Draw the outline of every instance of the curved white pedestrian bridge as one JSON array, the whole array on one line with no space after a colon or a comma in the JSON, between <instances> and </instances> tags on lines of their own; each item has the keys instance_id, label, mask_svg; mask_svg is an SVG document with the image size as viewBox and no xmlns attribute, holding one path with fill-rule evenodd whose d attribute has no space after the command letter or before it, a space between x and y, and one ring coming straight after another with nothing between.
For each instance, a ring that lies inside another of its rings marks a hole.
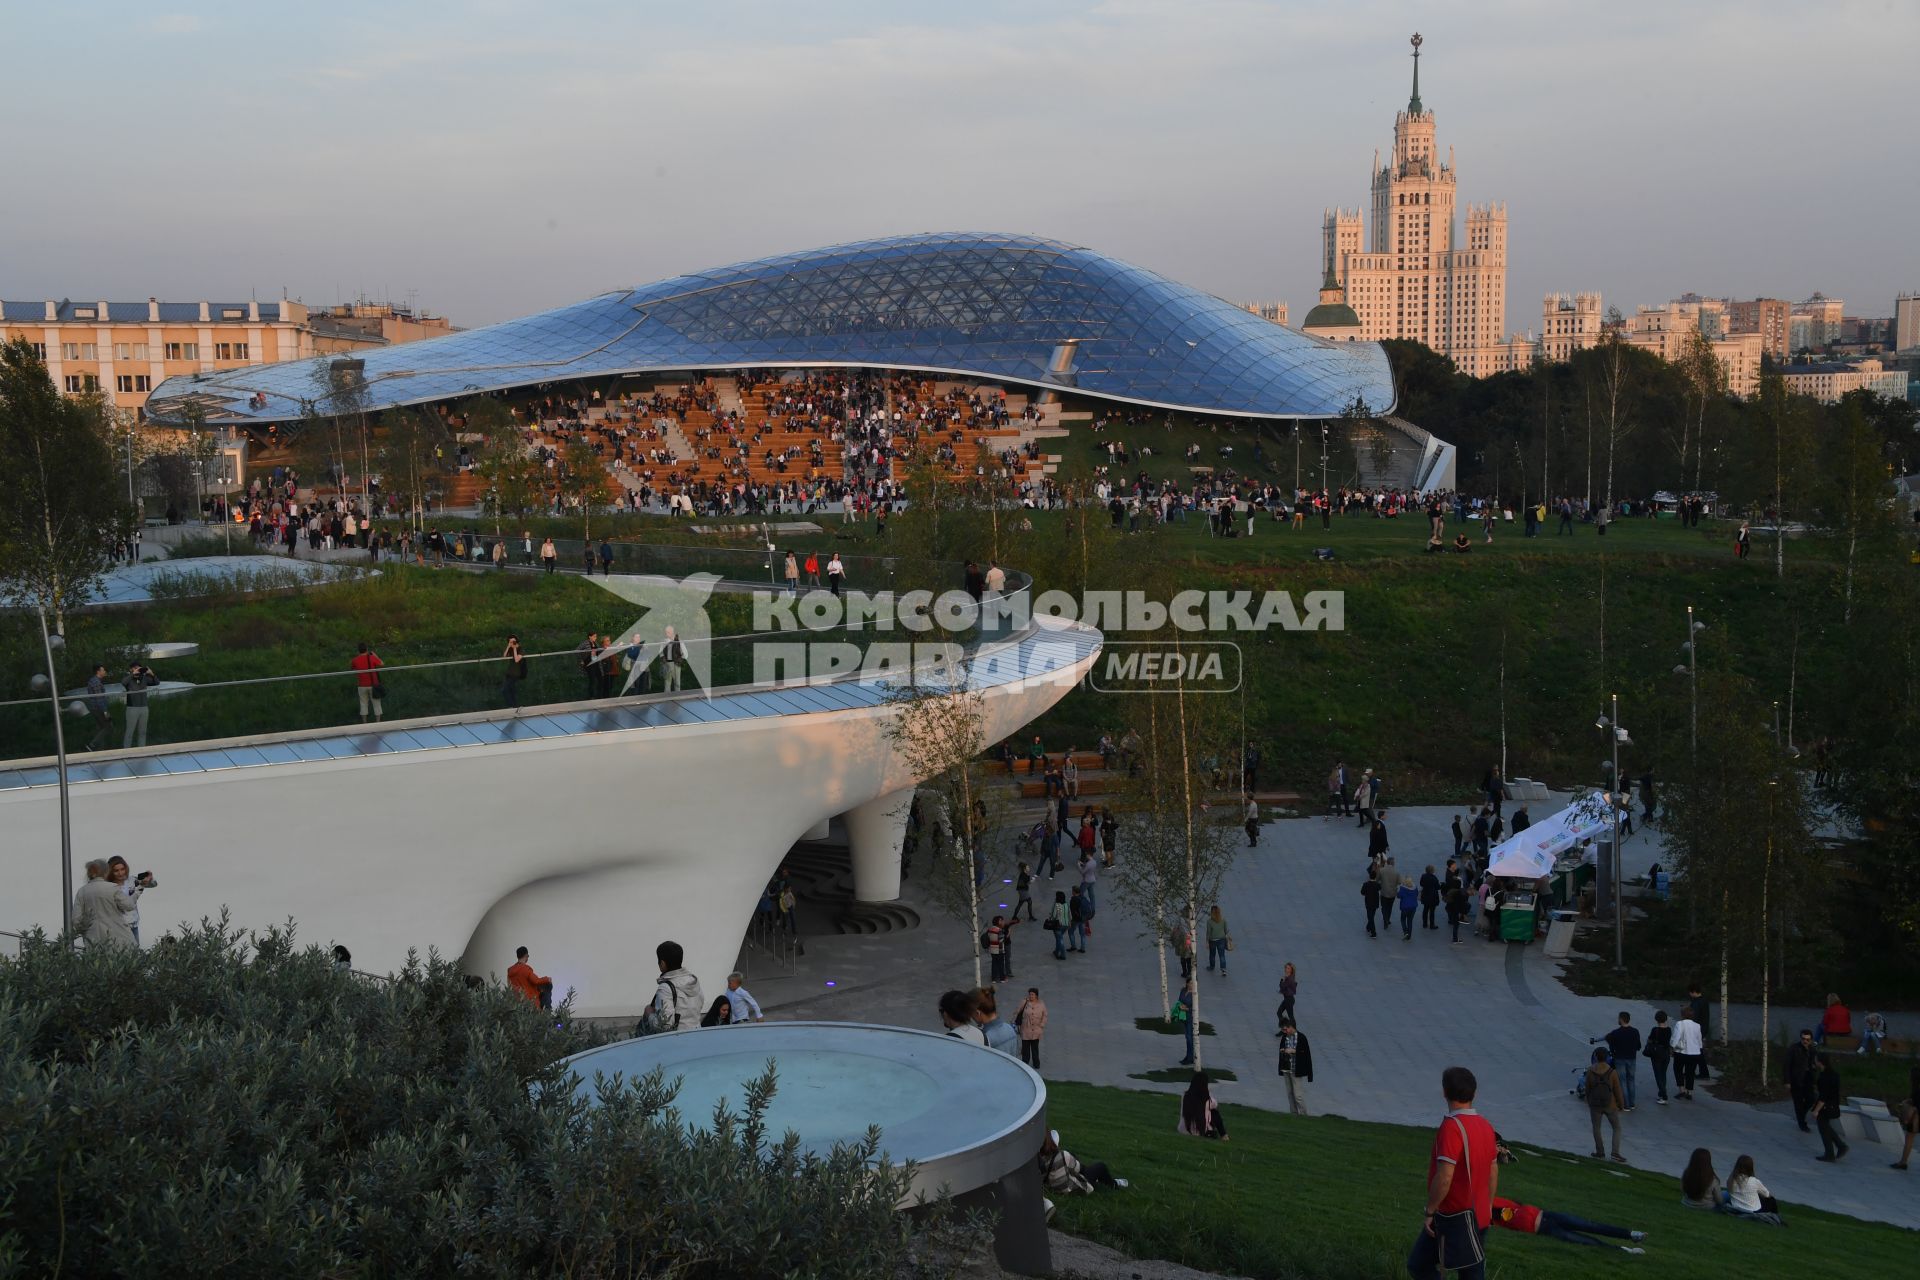
<instances>
[{"instance_id":1,"label":"curved white pedestrian bridge","mask_svg":"<svg viewBox=\"0 0 1920 1280\"><path fill-rule=\"evenodd\" d=\"M75 883L85 860L120 853L161 881L142 901L143 938L151 943L170 922L228 910L244 925L296 919L304 939L347 944L361 970L398 968L410 948L461 954L470 973L503 973L520 944L586 1015L632 1012L651 994L654 944L674 938L711 993L730 968L763 886L793 843L842 815L850 832L857 898L896 898L904 818L917 782L891 736L908 686L957 670L980 696L985 742L1007 737L1061 699L1091 667L1103 640L1096 628L1038 616L1010 637L974 644L959 668L914 668L532 708L412 719L193 743L69 761ZM0 768L0 873L9 887L0 928L57 927L60 887L57 768L43 758Z\"/></svg>"}]
</instances>

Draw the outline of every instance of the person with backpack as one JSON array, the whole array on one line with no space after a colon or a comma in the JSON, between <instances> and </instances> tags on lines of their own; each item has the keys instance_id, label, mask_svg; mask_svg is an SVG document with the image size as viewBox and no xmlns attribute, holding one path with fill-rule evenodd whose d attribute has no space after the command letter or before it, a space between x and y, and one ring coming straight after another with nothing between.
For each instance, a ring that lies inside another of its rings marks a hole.
<instances>
[{"instance_id":1,"label":"person with backpack","mask_svg":"<svg viewBox=\"0 0 1920 1280\"><path fill-rule=\"evenodd\" d=\"M951 988L941 996L937 1005L946 1036L983 1048L987 1046L986 1036L975 1020L974 998L970 993Z\"/></svg>"},{"instance_id":2,"label":"person with backpack","mask_svg":"<svg viewBox=\"0 0 1920 1280\"><path fill-rule=\"evenodd\" d=\"M685 645L679 638L674 627L670 625L665 628L665 634L660 653L663 692L674 693L679 692L682 672L682 664L686 657Z\"/></svg>"},{"instance_id":3,"label":"person with backpack","mask_svg":"<svg viewBox=\"0 0 1920 1280\"><path fill-rule=\"evenodd\" d=\"M1069 924L1068 929L1068 950L1085 954L1087 925L1092 910L1081 886L1075 886L1072 890L1068 903Z\"/></svg>"},{"instance_id":4,"label":"person with backpack","mask_svg":"<svg viewBox=\"0 0 1920 1280\"><path fill-rule=\"evenodd\" d=\"M1584 1079L1584 1092L1589 1111L1596 1159L1608 1158L1617 1163L1627 1163L1620 1152L1621 1133L1620 1116L1625 1107L1625 1098L1619 1074L1610 1063L1608 1049L1596 1047ZM1612 1127L1611 1157L1603 1146L1602 1125L1604 1121Z\"/></svg>"},{"instance_id":5,"label":"person with backpack","mask_svg":"<svg viewBox=\"0 0 1920 1280\"><path fill-rule=\"evenodd\" d=\"M676 942L669 940L657 945L656 954L659 973L653 998L643 1019L640 1031L643 1035L698 1027L705 1012L705 1002L698 978L684 968L684 949Z\"/></svg>"}]
</instances>

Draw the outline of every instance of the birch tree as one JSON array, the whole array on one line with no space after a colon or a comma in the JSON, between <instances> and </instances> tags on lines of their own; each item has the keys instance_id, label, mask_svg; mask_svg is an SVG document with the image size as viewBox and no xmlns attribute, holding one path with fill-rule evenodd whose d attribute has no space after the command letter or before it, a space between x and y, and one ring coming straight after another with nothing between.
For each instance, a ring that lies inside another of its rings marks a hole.
<instances>
[{"instance_id":1,"label":"birch tree","mask_svg":"<svg viewBox=\"0 0 1920 1280\"><path fill-rule=\"evenodd\" d=\"M1632 414L1632 357L1628 346L1614 330L1604 334L1596 350L1600 380L1600 395L1606 446L1604 502L1610 514L1613 504L1617 454L1621 443L1631 435L1635 425Z\"/></svg>"},{"instance_id":2,"label":"birch tree","mask_svg":"<svg viewBox=\"0 0 1920 1280\"><path fill-rule=\"evenodd\" d=\"M1172 1003L1165 963L1165 944L1183 933L1193 938L1196 952L1202 939L1203 914L1216 902L1239 847L1238 804L1214 804L1206 761L1238 748L1228 701L1181 678L1159 691L1133 694L1132 726L1141 739L1141 775L1125 794L1138 809L1130 815L1125 855L1126 875L1116 878L1118 893L1139 918L1143 932L1154 944L1160 969L1162 1017L1170 1016ZM1201 985L1196 954L1193 1008L1196 1066L1201 1065ZM1178 655L1188 647L1177 632L1171 632L1166 646Z\"/></svg>"},{"instance_id":3,"label":"birch tree","mask_svg":"<svg viewBox=\"0 0 1920 1280\"><path fill-rule=\"evenodd\" d=\"M1822 871L1819 847L1811 835L1814 816L1805 788L1773 733L1767 705L1736 679L1702 680L1702 716L1716 726L1715 746L1688 776L1668 788L1663 799L1668 846L1679 867L1678 892L1711 904L1719 951L1720 1042L1727 1042L1735 965L1751 965L1763 1006L1763 1041L1772 991L1772 957L1779 904L1811 894Z\"/></svg>"},{"instance_id":4,"label":"birch tree","mask_svg":"<svg viewBox=\"0 0 1920 1280\"><path fill-rule=\"evenodd\" d=\"M1844 536L1846 549L1843 579L1843 621L1849 625L1853 622L1856 568L1862 545L1878 550L1892 541L1893 515L1888 474L1877 435L1868 422L1860 399L1851 395L1841 402L1839 428L1831 433L1829 446L1834 455L1825 470L1827 491L1822 504L1830 513L1829 525Z\"/></svg>"},{"instance_id":5,"label":"birch tree","mask_svg":"<svg viewBox=\"0 0 1920 1280\"><path fill-rule=\"evenodd\" d=\"M69 397L57 392L44 364L24 338L0 346L0 457L5 459L5 482L0 484L0 597L22 607L43 609L56 633L64 635L65 611L88 599L104 574L113 537L130 517L112 458L102 405L97 395Z\"/></svg>"},{"instance_id":6,"label":"birch tree","mask_svg":"<svg viewBox=\"0 0 1920 1280\"><path fill-rule=\"evenodd\" d=\"M613 498L612 482L599 456L582 440L576 439L569 442L561 453L557 475L558 492L563 499L577 506L583 521L583 540L591 543L591 519L596 510L608 504Z\"/></svg>"},{"instance_id":7,"label":"birch tree","mask_svg":"<svg viewBox=\"0 0 1920 1280\"><path fill-rule=\"evenodd\" d=\"M970 663L964 660L921 669L895 700L895 717L888 731L888 742L913 776L922 780L917 790L925 806L932 809L927 825L946 832L945 849L936 849L925 886L945 914L966 925L976 987L983 985L980 938L983 929L980 890L982 877L989 873L987 848L993 833L1007 822L1011 789L1004 783L989 778L983 754L987 749L984 695L970 683Z\"/></svg>"}]
</instances>

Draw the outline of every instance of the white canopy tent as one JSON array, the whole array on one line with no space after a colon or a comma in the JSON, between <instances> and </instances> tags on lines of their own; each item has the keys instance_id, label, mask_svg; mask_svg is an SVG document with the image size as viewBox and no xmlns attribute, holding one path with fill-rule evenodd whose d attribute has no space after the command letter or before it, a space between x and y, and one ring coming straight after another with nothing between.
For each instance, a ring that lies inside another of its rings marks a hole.
<instances>
[{"instance_id":1,"label":"white canopy tent","mask_svg":"<svg viewBox=\"0 0 1920 1280\"><path fill-rule=\"evenodd\" d=\"M1610 830L1612 820L1609 811L1609 792L1595 791L1564 809L1531 825L1524 831L1511 836L1490 850L1487 872L1491 876L1536 879L1551 874L1557 855L1583 841L1596 838Z\"/></svg>"}]
</instances>

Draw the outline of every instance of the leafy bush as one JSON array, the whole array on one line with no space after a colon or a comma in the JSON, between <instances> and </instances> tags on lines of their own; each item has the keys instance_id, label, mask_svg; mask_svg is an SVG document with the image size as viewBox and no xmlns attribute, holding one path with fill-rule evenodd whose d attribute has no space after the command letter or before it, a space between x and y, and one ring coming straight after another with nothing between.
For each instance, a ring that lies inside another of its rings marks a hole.
<instances>
[{"instance_id":1,"label":"leafy bush","mask_svg":"<svg viewBox=\"0 0 1920 1280\"><path fill-rule=\"evenodd\" d=\"M897 1213L905 1175L875 1159L878 1138L819 1159L766 1136L762 1115L775 1086L771 1065L740 1116L716 1114L709 1132L687 1131L668 1108L674 1090L659 1078L599 1081L599 1107L578 1099L559 1057L597 1042L563 1011L545 1015L501 987L471 989L455 967L433 956L382 982L337 972L319 947L295 948L291 928L246 936L221 921L187 931L143 952L68 948L38 936L0 966L0 1274L370 1276L374 1275L771 1277L915 1274L915 1255L946 1256L944 1220Z\"/></svg>"},{"instance_id":2,"label":"leafy bush","mask_svg":"<svg viewBox=\"0 0 1920 1280\"><path fill-rule=\"evenodd\" d=\"M156 571L150 578L146 588L154 601L180 600L207 597L235 597L251 593L307 586L326 579L316 579L300 568L270 559L261 559L257 565L240 565L216 572L188 569Z\"/></svg>"}]
</instances>

